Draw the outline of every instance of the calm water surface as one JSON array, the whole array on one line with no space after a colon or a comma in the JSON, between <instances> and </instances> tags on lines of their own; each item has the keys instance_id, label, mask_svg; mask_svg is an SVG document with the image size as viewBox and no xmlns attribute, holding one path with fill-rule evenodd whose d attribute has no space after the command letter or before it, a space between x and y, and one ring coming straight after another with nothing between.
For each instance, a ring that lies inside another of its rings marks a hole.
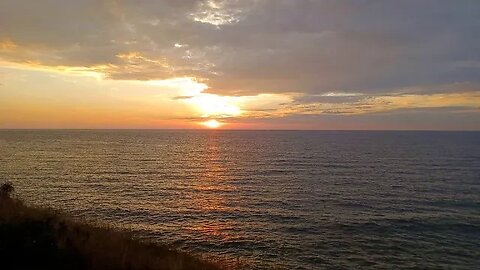
<instances>
[{"instance_id":1,"label":"calm water surface","mask_svg":"<svg viewBox=\"0 0 480 270\"><path fill-rule=\"evenodd\" d=\"M361 268L476 269L480 266L480 132L341 132L269 131L0 131L0 180L11 180L16 186L18 195L30 203L55 207L76 216L99 220L135 230L140 237L173 245L193 253L230 259L240 258L250 263L254 269L269 268L273 264L290 269L357 269Z\"/></svg>"}]
</instances>

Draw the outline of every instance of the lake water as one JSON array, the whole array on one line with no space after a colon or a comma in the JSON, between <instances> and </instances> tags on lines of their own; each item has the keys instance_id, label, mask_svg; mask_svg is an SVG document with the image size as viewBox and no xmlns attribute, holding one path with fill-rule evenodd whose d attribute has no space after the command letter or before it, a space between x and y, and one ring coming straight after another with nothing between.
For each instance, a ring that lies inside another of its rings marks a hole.
<instances>
[{"instance_id":1,"label":"lake water","mask_svg":"<svg viewBox=\"0 0 480 270\"><path fill-rule=\"evenodd\" d=\"M0 131L0 180L10 180L15 184L18 196L30 203L58 208L75 216L98 220L134 230L142 238L170 244L193 253L248 262L255 269L283 266L288 269L358 269L362 268L477 269L480 265L480 132L339 132L317 131L60 131Z\"/></svg>"}]
</instances>

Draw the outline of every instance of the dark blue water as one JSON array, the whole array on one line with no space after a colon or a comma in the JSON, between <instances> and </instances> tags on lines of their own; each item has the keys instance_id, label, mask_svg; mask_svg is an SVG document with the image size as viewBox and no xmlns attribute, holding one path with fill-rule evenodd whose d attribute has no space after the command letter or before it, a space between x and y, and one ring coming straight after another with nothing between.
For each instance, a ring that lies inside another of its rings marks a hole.
<instances>
[{"instance_id":1,"label":"dark blue water","mask_svg":"<svg viewBox=\"0 0 480 270\"><path fill-rule=\"evenodd\" d=\"M55 207L76 216L99 220L136 231L141 238L172 244L193 253L233 260L239 257L256 269L283 266L288 269L359 269L363 268L476 269L480 266L480 132L329 132L307 131L0 131L0 177L15 184L19 196L31 203Z\"/></svg>"}]
</instances>

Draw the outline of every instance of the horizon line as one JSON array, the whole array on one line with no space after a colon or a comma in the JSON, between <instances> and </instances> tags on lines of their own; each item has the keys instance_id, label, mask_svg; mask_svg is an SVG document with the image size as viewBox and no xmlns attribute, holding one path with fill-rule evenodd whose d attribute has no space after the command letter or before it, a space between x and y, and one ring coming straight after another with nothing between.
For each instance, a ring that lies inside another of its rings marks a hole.
<instances>
[{"instance_id":1,"label":"horizon line","mask_svg":"<svg viewBox=\"0 0 480 270\"><path fill-rule=\"evenodd\" d=\"M425 131L434 132L480 132L480 129L227 129L217 128L219 129L197 128L0 128L0 131L62 131L60 130L69 131L142 131L140 130L147 131L330 131L334 132L337 131L374 132L420 132L427 132Z\"/></svg>"}]
</instances>

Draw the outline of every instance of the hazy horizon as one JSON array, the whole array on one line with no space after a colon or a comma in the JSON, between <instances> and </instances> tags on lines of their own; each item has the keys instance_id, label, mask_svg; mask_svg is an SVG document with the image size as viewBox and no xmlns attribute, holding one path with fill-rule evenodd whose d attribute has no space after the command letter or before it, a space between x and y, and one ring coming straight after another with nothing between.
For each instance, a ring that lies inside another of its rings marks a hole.
<instances>
[{"instance_id":1,"label":"hazy horizon","mask_svg":"<svg viewBox=\"0 0 480 270\"><path fill-rule=\"evenodd\" d=\"M11 131L20 130L26 131L30 130L35 131L57 131L55 130L77 131L130 131L128 130L135 131L213 131L211 132L220 131L315 131L336 132L334 131L343 132L404 132L480 132L480 130L474 129L240 129L218 128L213 129L203 128L0 128L0 131Z\"/></svg>"}]
</instances>

